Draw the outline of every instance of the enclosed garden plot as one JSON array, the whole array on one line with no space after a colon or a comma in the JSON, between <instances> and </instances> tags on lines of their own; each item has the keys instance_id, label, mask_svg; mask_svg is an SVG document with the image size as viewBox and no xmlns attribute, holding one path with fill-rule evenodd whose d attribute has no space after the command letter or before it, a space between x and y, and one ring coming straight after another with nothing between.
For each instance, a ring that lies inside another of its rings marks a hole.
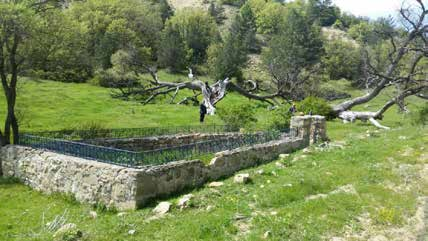
<instances>
[{"instance_id":1,"label":"enclosed garden plot","mask_svg":"<svg viewBox=\"0 0 428 241\"><path fill-rule=\"evenodd\" d=\"M182 126L162 128L154 128L95 130L70 130L50 132L44 132L28 133L20 135L20 145L27 146L39 149L44 149L60 153L99 161L129 167L138 168L150 165L158 165L180 160L199 159L206 157L218 152L267 142L274 140L278 140L288 134L289 130L279 131L259 131L248 133L233 132L226 126L213 125L211 126Z\"/></svg>"}]
</instances>

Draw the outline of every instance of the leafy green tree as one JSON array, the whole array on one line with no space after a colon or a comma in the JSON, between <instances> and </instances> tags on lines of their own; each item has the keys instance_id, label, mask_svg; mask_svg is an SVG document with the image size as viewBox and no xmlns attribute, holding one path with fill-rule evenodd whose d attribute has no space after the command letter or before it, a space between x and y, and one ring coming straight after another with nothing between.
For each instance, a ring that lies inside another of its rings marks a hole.
<instances>
[{"instance_id":1,"label":"leafy green tree","mask_svg":"<svg viewBox=\"0 0 428 241\"><path fill-rule=\"evenodd\" d=\"M212 76L216 79L222 79L236 77L240 82L242 79L242 67L246 64L251 40L254 39L254 33L251 29L240 15L237 14L229 30L229 34L227 35L223 44L216 45L214 50L210 50L209 64Z\"/></svg>"},{"instance_id":2,"label":"leafy green tree","mask_svg":"<svg viewBox=\"0 0 428 241\"><path fill-rule=\"evenodd\" d=\"M213 2L211 2L208 9L209 14L216 20L216 23L220 24L224 21L225 17L224 12L224 8L221 4L217 4Z\"/></svg>"},{"instance_id":3,"label":"leafy green tree","mask_svg":"<svg viewBox=\"0 0 428 241\"><path fill-rule=\"evenodd\" d=\"M100 67L106 69L111 67L110 59L111 55L126 45L129 48L150 48L152 51L152 57L156 57L157 48L159 37L163 24L160 11L156 6L151 4L148 0L111 0L107 1L101 0L88 0L80 2L76 1L72 3L67 11L72 17L86 26L89 38L87 42L87 50L91 58L93 65L93 69Z\"/></svg>"},{"instance_id":4,"label":"leafy green tree","mask_svg":"<svg viewBox=\"0 0 428 241\"><path fill-rule=\"evenodd\" d=\"M185 69L189 64L189 60L191 56L191 52L186 45L183 38L178 30L174 28L168 23L163 31L162 37L158 54L158 61L161 67L166 67L172 72L179 72Z\"/></svg>"},{"instance_id":5,"label":"leafy green tree","mask_svg":"<svg viewBox=\"0 0 428 241\"><path fill-rule=\"evenodd\" d=\"M40 78L71 82L84 82L91 76L91 66L87 52L86 47L87 36L86 29L83 25L76 21L59 9L52 9L44 12L40 21L40 32L34 36L33 47L35 48L31 57L32 72Z\"/></svg>"},{"instance_id":6,"label":"leafy green tree","mask_svg":"<svg viewBox=\"0 0 428 241\"><path fill-rule=\"evenodd\" d=\"M337 79L345 78L349 80L357 80L361 71L361 56L359 47L355 45L355 43L338 39L329 40L324 43L325 50L325 54L322 59L322 62L325 68L327 74L329 75L330 79L339 80Z\"/></svg>"},{"instance_id":7,"label":"leafy green tree","mask_svg":"<svg viewBox=\"0 0 428 241\"><path fill-rule=\"evenodd\" d=\"M220 118L229 129L231 131L237 131L241 128L250 128L258 121L255 117L255 109L252 105L246 104L237 104L239 105L234 105L222 108L219 108L218 114Z\"/></svg>"},{"instance_id":8,"label":"leafy green tree","mask_svg":"<svg viewBox=\"0 0 428 241\"><path fill-rule=\"evenodd\" d=\"M274 34L278 32L281 26L284 22L284 17L286 10L283 5L277 2L274 2L270 1L265 4L263 8L259 13L256 20L258 31L259 32L263 34Z\"/></svg>"},{"instance_id":9,"label":"leafy green tree","mask_svg":"<svg viewBox=\"0 0 428 241\"><path fill-rule=\"evenodd\" d=\"M163 34L167 31L176 31L180 33L180 38L183 39L186 46L191 52L190 63L195 65L202 64L206 61L208 46L217 41L220 37L215 21L208 13L198 9L185 9L180 11L179 11L167 21ZM169 53L163 53L166 55Z\"/></svg>"},{"instance_id":10,"label":"leafy green tree","mask_svg":"<svg viewBox=\"0 0 428 241\"><path fill-rule=\"evenodd\" d=\"M30 65L29 57L33 51L33 42L34 36L40 32L40 18L34 10L25 2L3 2L0 2L0 77L6 99L7 107L7 115L5 119L4 133L0 129L0 144L5 145L11 143L11 138L13 135L13 143L19 143L19 126L15 111L17 91L16 90L18 79L18 74L28 69Z\"/></svg>"},{"instance_id":11,"label":"leafy green tree","mask_svg":"<svg viewBox=\"0 0 428 241\"><path fill-rule=\"evenodd\" d=\"M361 43L367 44L370 43L373 37L373 26L369 23L364 21L360 23L352 26L349 28L348 33L351 37Z\"/></svg>"},{"instance_id":12,"label":"leafy green tree","mask_svg":"<svg viewBox=\"0 0 428 241\"><path fill-rule=\"evenodd\" d=\"M333 5L331 0L308 0L307 14L311 22L317 22L322 26L329 26L333 25L340 16L340 9Z\"/></svg>"},{"instance_id":13,"label":"leafy green tree","mask_svg":"<svg viewBox=\"0 0 428 241\"><path fill-rule=\"evenodd\" d=\"M272 78L272 87L275 91L275 95L286 99L293 98L298 98L302 93L302 87L313 71L313 67L320 62L320 59L323 52L323 45L320 34L320 29L312 25L307 18L293 9L286 15L286 21L278 35L275 35L269 43L267 49L262 53L263 60Z\"/></svg>"},{"instance_id":14,"label":"leafy green tree","mask_svg":"<svg viewBox=\"0 0 428 241\"><path fill-rule=\"evenodd\" d=\"M167 0L152 0L152 3L156 5L159 10L160 14L161 12L161 17L164 23L165 21L175 14L174 13L174 12Z\"/></svg>"}]
</instances>

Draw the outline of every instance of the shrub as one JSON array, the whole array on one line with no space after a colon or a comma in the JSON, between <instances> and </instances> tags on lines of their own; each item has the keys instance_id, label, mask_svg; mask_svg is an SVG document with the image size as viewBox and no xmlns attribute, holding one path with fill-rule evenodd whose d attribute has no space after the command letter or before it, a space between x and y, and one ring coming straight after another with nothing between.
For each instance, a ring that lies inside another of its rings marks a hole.
<instances>
[{"instance_id":1,"label":"shrub","mask_svg":"<svg viewBox=\"0 0 428 241\"><path fill-rule=\"evenodd\" d=\"M428 103L425 104L425 105L416 112L413 114L412 119L412 124L415 125L425 126L428 125Z\"/></svg>"},{"instance_id":2,"label":"shrub","mask_svg":"<svg viewBox=\"0 0 428 241\"><path fill-rule=\"evenodd\" d=\"M251 125L257 122L257 120L255 117L255 109L252 105L244 104L234 105L221 109L219 109L218 114L220 118L228 128L231 131L237 131L241 128L251 128Z\"/></svg>"},{"instance_id":3,"label":"shrub","mask_svg":"<svg viewBox=\"0 0 428 241\"><path fill-rule=\"evenodd\" d=\"M271 118L269 122L269 125L270 129L279 130L284 130L288 128L289 128L291 117L292 116L290 112L289 111L290 105L284 105L279 107L272 111Z\"/></svg>"},{"instance_id":4,"label":"shrub","mask_svg":"<svg viewBox=\"0 0 428 241\"><path fill-rule=\"evenodd\" d=\"M297 104L297 111L299 112L303 112L304 114L308 114L312 113L314 115L320 115L324 116L328 119L330 119L334 118L333 112L331 106L324 100L320 98L314 97L307 97L307 98Z\"/></svg>"}]
</instances>

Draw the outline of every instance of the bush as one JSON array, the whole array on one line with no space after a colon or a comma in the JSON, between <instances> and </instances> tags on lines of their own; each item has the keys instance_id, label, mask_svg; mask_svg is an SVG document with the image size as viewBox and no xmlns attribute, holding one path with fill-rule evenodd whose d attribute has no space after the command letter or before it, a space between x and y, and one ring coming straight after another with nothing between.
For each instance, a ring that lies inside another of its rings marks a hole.
<instances>
[{"instance_id":1,"label":"bush","mask_svg":"<svg viewBox=\"0 0 428 241\"><path fill-rule=\"evenodd\" d=\"M271 118L269 122L269 125L270 129L279 130L284 130L288 128L289 128L290 122L292 116L290 112L289 111L290 105L284 105L279 107L272 111Z\"/></svg>"},{"instance_id":2,"label":"bush","mask_svg":"<svg viewBox=\"0 0 428 241\"><path fill-rule=\"evenodd\" d=\"M320 98L314 97L307 97L307 98L297 104L297 111L306 114L319 115L324 116L327 118L325 119L330 119L334 118L333 111L330 105L324 100Z\"/></svg>"},{"instance_id":3,"label":"bush","mask_svg":"<svg viewBox=\"0 0 428 241\"><path fill-rule=\"evenodd\" d=\"M428 103L425 104L425 105L416 112L413 114L412 119L412 124L415 125L425 126L428 125Z\"/></svg>"},{"instance_id":4,"label":"bush","mask_svg":"<svg viewBox=\"0 0 428 241\"><path fill-rule=\"evenodd\" d=\"M224 108L218 110L218 115L225 125L227 125L230 131L237 131L241 128L251 128L253 124L257 122L257 120L255 117L255 109L252 105L244 104L235 105Z\"/></svg>"}]
</instances>

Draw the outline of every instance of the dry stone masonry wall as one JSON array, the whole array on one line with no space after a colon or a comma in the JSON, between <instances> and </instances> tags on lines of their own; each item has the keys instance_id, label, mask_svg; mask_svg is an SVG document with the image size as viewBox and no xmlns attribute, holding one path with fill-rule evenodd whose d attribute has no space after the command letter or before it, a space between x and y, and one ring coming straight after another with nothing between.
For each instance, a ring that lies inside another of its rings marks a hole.
<instances>
[{"instance_id":1,"label":"dry stone masonry wall","mask_svg":"<svg viewBox=\"0 0 428 241\"><path fill-rule=\"evenodd\" d=\"M208 166L198 160L188 161L179 161L157 166L147 166L140 169L127 168L98 162L20 146L6 146L0 150L0 162L4 175L19 178L26 184L35 189L47 193L67 193L75 196L78 201L95 204L100 203L120 209L135 209L143 206L153 199L170 195L184 189L200 186L210 180L214 180L231 175L237 171L274 160L280 153L289 153L305 147L314 142L326 139L325 124L324 118L319 116L304 116L300 117L293 117L291 124L296 133L294 137L221 152L217 153Z\"/></svg>"},{"instance_id":2,"label":"dry stone masonry wall","mask_svg":"<svg viewBox=\"0 0 428 241\"><path fill-rule=\"evenodd\" d=\"M152 137L138 138L110 139L102 139L86 140L83 142L90 144L101 146L110 147L119 149L123 149L131 151L145 151L159 149L169 147L174 147L199 142L217 140L222 139L232 141L240 138L243 135L239 133L225 133L213 134L195 133L193 134L169 135Z\"/></svg>"}]
</instances>

